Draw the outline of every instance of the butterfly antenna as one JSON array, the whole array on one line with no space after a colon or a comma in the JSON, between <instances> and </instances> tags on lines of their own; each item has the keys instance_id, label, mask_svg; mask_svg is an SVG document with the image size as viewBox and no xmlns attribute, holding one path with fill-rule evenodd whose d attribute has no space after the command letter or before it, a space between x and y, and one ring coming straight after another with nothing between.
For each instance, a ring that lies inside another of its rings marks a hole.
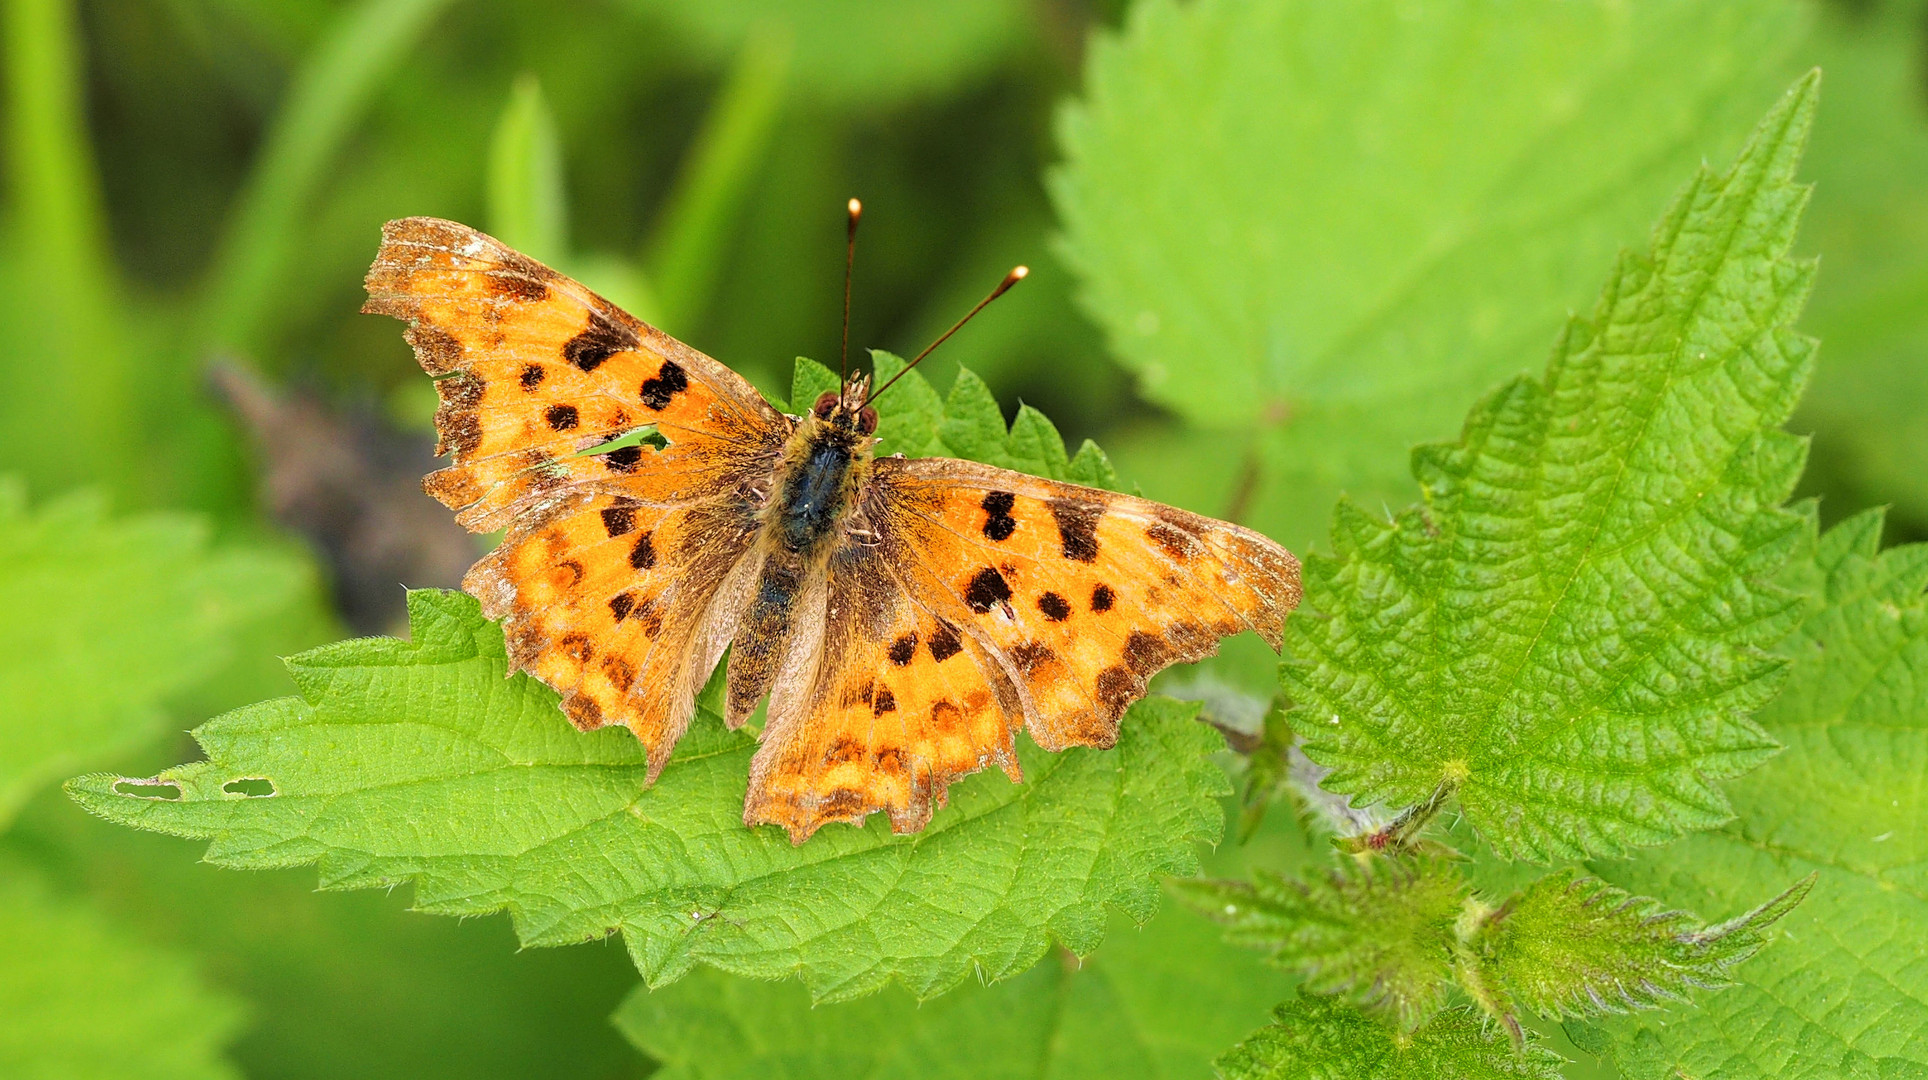
<instances>
[{"instance_id":1,"label":"butterfly antenna","mask_svg":"<svg viewBox=\"0 0 1928 1080\"><path fill-rule=\"evenodd\" d=\"M840 391L847 383L849 327L855 240L862 212L861 201L853 197L847 203L848 218L846 267L842 324L842 338L839 379Z\"/></svg>"},{"instance_id":2,"label":"butterfly antenna","mask_svg":"<svg viewBox=\"0 0 1928 1080\"><path fill-rule=\"evenodd\" d=\"M871 392L866 400L866 404L875 401L883 392L913 369L924 359L959 330L983 309L1028 275L1028 267L1020 265L1011 270L993 290L947 331L919 353L899 372L890 380Z\"/></svg>"}]
</instances>

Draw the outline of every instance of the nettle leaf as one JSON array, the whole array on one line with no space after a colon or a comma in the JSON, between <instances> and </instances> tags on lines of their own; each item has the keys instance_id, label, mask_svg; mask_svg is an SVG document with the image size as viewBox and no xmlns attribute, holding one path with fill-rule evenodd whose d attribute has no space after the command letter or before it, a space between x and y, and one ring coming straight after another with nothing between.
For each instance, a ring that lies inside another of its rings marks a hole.
<instances>
[{"instance_id":1,"label":"nettle leaf","mask_svg":"<svg viewBox=\"0 0 1928 1080\"><path fill-rule=\"evenodd\" d=\"M1251 954L1220 943L1213 927L1180 909L1170 909L1141 929L1115 925L1102 947L1084 962L1041 963L1022 975L990 987L970 983L941 998L922 1003L895 987L861 1001L812 1007L807 993L795 984L736 979L704 971L662 991L635 990L616 1013L614 1022L637 1047L663 1063L662 1080L767 1080L771 1077L861 1076L881 1080L1116 1077L1209 1078L1213 1055L1263 1021L1274 1002L1290 991L1290 979L1262 967Z\"/></svg>"},{"instance_id":2,"label":"nettle leaf","mask_svg":"<svg viewBox=\"0 0 1928 1080\"><path fill-rule=\"evenodd\" d=\"M318 862L324 888L368 888L415 881L417 909L458 916L508 909L525 945L559 945L623 931L638 968L653 986L673 981L699 962L766 979L799 973L817 999L857 997L898 978L920 998L946 990L974 971L995 980L1036 963L1052 940L1083 954L1101 941L1108 903L1143 921L1159 906L1155 878L1196 868L1195 842L1216 840L1226 779L1209 758L1217 736L1191 719L1196 707L1160 698L1136 705L1115 752L1044 753L1024 744L1022 786L983 773L962 783L925 833L894 837L885 821L831 830L797 848L777 829L746 830L740 818L754 736L722 728L713 685L670 765L650 788L641 747L622 728L578 733L558 711L553 691L521 674L507 680L501 631L462 593L411 592L411 642L365 638L311 651L288 662L302 695L234 711L195 730L208 760L171 769L149 782L99 774L70 781L69 792L87 809L123 824L209 841L208 862L250 869Z\"/></svg>"},{"instance_id":3,"label":"nettle leaf","mask_svg":"<svg viewBox=\"0 0 1928 1080\"><path fill-rule=\"evenodd\" d=\"M0 859L0 956L6 957L6 975L0 979L0 1073L10 1077L83 1077L138 1076L155 1080L229 1080L241 1074L223 1057L222 1048L240 1031L243 1010L241 1003L202 984L187 959L128 936L87 905L55 895L35 871L12 859Z\"/></svg>"},{"instance_id":4,"label":"nettle leaf","mask_svg":"<svg viewBox=\"0 0 1928 1080\"><path fill-rule=\"evenodd\" d=\"M1610 1057L1630 1080L1691 1076L1701 1080L1734 1080L1769 1075L1791 1080L1928 1074L1928 970L1921 947L1928 921L1928 799L1923 798L1928 752L1928 544L1878 551L1883 515L1872 511L1841 523L1821 538L1812 570L1820 582L1807 620L1785 649L1793 659L1787 688L1758 719L1787 748L1763 768L1728 787L1740 818L1719 831L1688 838L1635 863L1603 863L1598 870L1618 883L1706 910L1737 906L1802 874L1819 874L1810 899L1785 918L1774 946L1731 975L1737 985L1706 1001L1690 1024L1637 1015L1575 1030L1576 1039Z\"/></svg>"},{"instance_id":5,"label":"nettle leaf","mask_svg":"<svg viewBox=\"0 0 1928 1080\"><path fill-rule=\"evenodd\" d=\"M1800 903L1813 884L1813 875L1753 910L1721 924L1706 927L1690 915L1569 869L1547 876L1475 922L1467 936L1468 960L1478 971L1461 974L1475 989L1496 992L1497 999L1481 1003L1509 1017L1518 1006L1547 1019L1620 1012L1686 1000L1690 990L1730 986L1729 969L1757 953L1767 941L1766 930Z\"/></svg>"},{"instance_id":6,"label":"nettle leaf","mask_svg":"<svg viewBox=\"0 0 1928 1080\"><path fill-rule=\"evenodd\" d=\"M1278 1007L1272 1025L1258 1031L1215 1061L1223 1080L1540 1080L1560 1078L1561 1057L1531 1042L1518 1050L1475 1010L1464 1006L1446 1010L1409 1036L1401 1036L1376 1019L1332 998L1303 997Z\"/></svg>"},{"instance_id":7,"label":"nettle leaf","mask_svg":"<svg viewBox=\"0 0 1928 1080\"><path fill-rule=\"evenodd\" d=\"M1777 745L1748 715L1774 696L1782 663L1764 652L1799 620L1799 597L1767 582L1803 538L1802 518L1779 508L1800 473L1805 444L1781 430L1811 366L1814 344L1791 330L1814 268L1785 256L1807 192L1792 179L1817 96L1818 75L1809 75L1771 111L1734 167L1720 176L1703 169L1655 229L1652 254L1624 256L1592 317L1571 320L1542 379L1519 378L1476 406L1458 443L1419 448L1412 458L1426 501L1387 522L1342 502L1333 524L1334 554L1306 561L1306 604L1288 624L1283 684L1308 756L1333 770L1323 783L1359 803L1416 804L1452 790L1471 823L1501 856L1540 858L1621 852L1718 825L1733 814L1716 781L1739 775L1768 758Z\"/></svg>"},{"instance_id":8,"label":"nettle leaf","mask_svg":"<svg viewBox=\"0 0 1928 1080\"><path fill-rule=\"evenodd\" d=\"M1296 549L1311 539L1341 490L1370 505L1404 498L1403 452L1453 430L1462 403L1515 372L1559 330L1561 314L1584 305L1616 248L1640 236L1679 180L1705 158L1724 160L1790 75L1787 58L1802 37L1803 11L1795 4L1403 4L1388 0L1335 4L1314 0L1149 0L1132 5L1123 32L1098 36L1087 58L1084 93L1058 126L1066 164L1050 178L1084 305L1148 396L1194 424L1232 430L1213 440L1189 431L1142 447L1131 463L1154 497L1185 498L1227 479L1241 453L1261 468L1245 520Z\"/></svg>"},{"instance_id":9,"label":"nettle leaf","mask_svg":"<svg viewBox=\"0 0 1928 1080\"><path fill-rule=\"evenodd\" d=\"M73 495L29 511L21 485L0 478L0 703L0 828L36 788L74 769L158 737L168 724L163 703L219 671L232 653L236 635L249 620L289 602L308 578L304 566L293 556L265 551L210 550L205 523L186 516L149 514L113 520L97 496Z\"/></svg>"},{"instance_id":10,"label":"nettle leaf","mask_svg":"<svg viewBox=\"0 0 1928 1080\"><path fill-rule=\"evenodd\" d=\"M1313 993L1339 995L1382 1015L1403 1032L1411 1032L1444 1006L1453 980L1455 925L1467 896L1464 880L1449 864L1436 860L1346 860L1330 870L1293 880L1260 871L1251 883L1192 880L1173 882L1174 892L1198 911L1228 926L1227 940L1266 951L1274 964L1300 972Z\"/></svg>"}]
</instances>

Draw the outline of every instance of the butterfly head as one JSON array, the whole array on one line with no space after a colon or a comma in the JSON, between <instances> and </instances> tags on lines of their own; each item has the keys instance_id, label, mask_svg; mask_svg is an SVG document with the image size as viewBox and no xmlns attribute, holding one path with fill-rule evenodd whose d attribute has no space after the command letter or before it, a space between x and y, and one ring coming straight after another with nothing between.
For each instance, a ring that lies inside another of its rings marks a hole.
<instances>
[{"instance_id":1,"label":"butterfly head","mask_svg":"<svg viewBox=\"0 0 1928 1080\"><path fill-rule=\"evenodd\" d=\"M868 378L858 375L838 391L827 391L819 396L811 411L813 419L839 432L848 432L865 438L875 433L878 424L878 415L875 409L866 403L868 394Z\"/></svg>"}]
</instances>

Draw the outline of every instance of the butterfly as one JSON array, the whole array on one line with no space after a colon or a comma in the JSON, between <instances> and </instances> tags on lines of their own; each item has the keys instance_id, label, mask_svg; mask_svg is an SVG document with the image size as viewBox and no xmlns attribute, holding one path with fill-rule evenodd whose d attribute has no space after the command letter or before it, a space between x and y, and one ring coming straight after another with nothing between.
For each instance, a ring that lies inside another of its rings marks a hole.
<instances>
[{"instance_id":1,"label":"butterfly","mask_svg":"<svg viewBox=\"0 0 1928 1080\"><path fill-rule=\"evenodd\" d=\"M877 457L869 381L855 376L798 417L780 412L731 369L621 310L585 287L467 226L421 216L389 222L367 280L366 312L395 316L439 392L437 452L454 460L423 483L470 531L507 533L466 575L462 586L503 626L511 673L523 669L558 691L562 710L583 731L622 723L643 743L653 783L692 718L696 697L726 653L724 720L736 729L767 695L768 713L750 769L744 823L781 825L799 845L827 822L858 823L880 810L899 834L923 829L955 780L994 764L1022 782L1014 738L1020 727L1044 750L1114 746L1123 714L1158 670L1215 654L1220 637L1251 629L1278 650L1286 617L1300 598L1298 562L1258 532L1135 497L954 459Z\"/></svg>"}]
</instances>

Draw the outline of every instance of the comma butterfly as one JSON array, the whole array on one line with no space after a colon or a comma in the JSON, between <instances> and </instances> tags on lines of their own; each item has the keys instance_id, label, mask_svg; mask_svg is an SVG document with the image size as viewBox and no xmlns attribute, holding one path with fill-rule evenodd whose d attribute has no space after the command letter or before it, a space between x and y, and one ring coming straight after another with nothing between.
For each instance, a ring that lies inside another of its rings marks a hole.
<instances>
[{"instance_id":1,"label":"comma butterfly","mask_svg":"<svg viewBox=\"0 0 1928 1080\"><path fill-rule=\"evenodd\" d=\"M691 720L695 697L727 650L726 723L738 727L767 693L769 716L751 767L744 822L781 824L798 844L824 824L884 811L900 834L922 829L954 780L995 763L1021 781L1013 735L1021 725L1043 749L1114 746L1121 716L1159 669L1215 654L1220 637L1254 629L1276 650L1301 589L1296 558L1259 533L1146 500L955 459L875 458L868 380L856 376L801 417L781 414L731 369L631 316L576 282L466 226L433 218L390 221L367 281L367 311L408 320L406 337L439 389L438 452L454 459L424 483L472 531L508 530L501 545L471 568L462 584L504 628L510 662L552 686L578 728L625 724L645 746L653 781ZM639 444L635 433L652 425L660 439Z\"/></svg>"}]
</instances>

